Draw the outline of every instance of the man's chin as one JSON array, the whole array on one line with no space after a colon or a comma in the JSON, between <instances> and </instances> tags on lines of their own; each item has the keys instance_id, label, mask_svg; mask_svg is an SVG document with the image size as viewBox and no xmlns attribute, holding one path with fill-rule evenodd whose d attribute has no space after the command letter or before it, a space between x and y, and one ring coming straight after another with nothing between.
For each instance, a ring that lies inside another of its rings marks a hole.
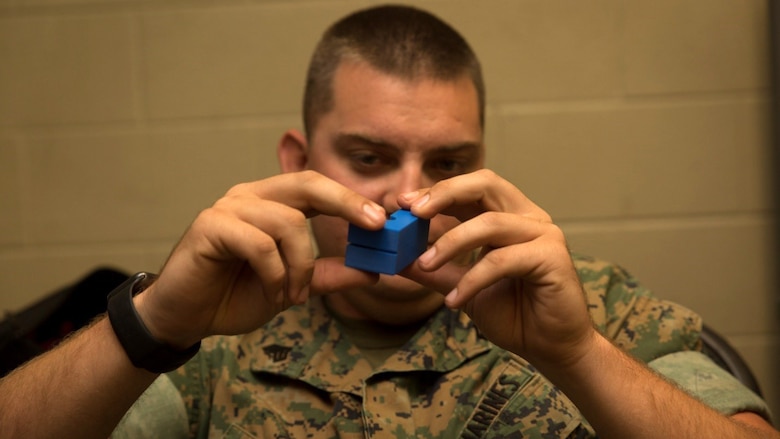
<instances>
[{"instance_id":1,"label":"man's chin","mask_svg":"<svg viewBox=\"0 0 780 439\"><path fill-rule=\"evenodd\" d=\"M414 281L398 275L395 276L382 274L378 282L367 289L369 293L387 300L402 302L407 301L418 300L423 297L438 293Z\"/></svg>"},{"instance_id":2,"label":"man's chin","mask_svg":"<svg viewBox=\"0 0 780 439\"><path fill-rule=\"evenodd\" d=\"M444 297L438 293L415 282L399 276L380 275L379 281L373 285L344 292L343 294L334 294L325 296L331 308L336 314L357 319L367 319L390 325L406 325L416 323L426 319L444 304Z\"/></svg>"}]
</instances>

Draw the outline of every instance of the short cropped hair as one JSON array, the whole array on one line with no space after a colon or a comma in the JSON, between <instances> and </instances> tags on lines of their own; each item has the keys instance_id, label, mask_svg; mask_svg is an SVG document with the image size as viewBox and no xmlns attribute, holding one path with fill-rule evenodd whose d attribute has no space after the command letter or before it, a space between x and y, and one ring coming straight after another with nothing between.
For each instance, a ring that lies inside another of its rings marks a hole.
<instances>
[{"instance_id":1,"label":"short cropped hair","mask_svg":"<svg viewBox=\"0 0 780 439\"><path fill-rule=\"evenodd\" d=\"M484 127L485 92L480 63L475 54L465 39L452 27L437 17L425 11L412 7L396 5L386 5L357 11L338 21L325 31L313 54L307 75L304 95L303 112L304 126L307 136L311 136L319 119L333 108L333 79L335 72L342 61L348 59L363 61L381 72L404 79L413 80L424 78L439 80L454 80L465 74L469 76L475 87L478 99L480 123Z\"/></svg>"}]
</instances>

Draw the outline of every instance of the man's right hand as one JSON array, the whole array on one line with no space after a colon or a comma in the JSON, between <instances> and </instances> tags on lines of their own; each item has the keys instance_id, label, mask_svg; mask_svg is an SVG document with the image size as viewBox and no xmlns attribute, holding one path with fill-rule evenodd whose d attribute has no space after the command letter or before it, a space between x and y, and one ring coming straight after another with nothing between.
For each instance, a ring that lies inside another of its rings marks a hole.
<instances>
[{"instance_id":1,"label":"man's right hand","mask_svg":"<svg viewBox=\"0 0 780 439\"><path fill-rule=\"evenodd\" d=\"M264 180L237 185L211 207L200 214L186 232L168 259L157 281L145 292L136 297L135 304L142 319L155 337L176 347L185 348L210 335L244 333L255 329L292 304L301 303L311 294L322 294L376 283L377 275L345 267L341 258L315 258L305 219L320 214L341 217L364 228L379 230L385 223L385 211L380 206L337 183L313 171L278 175Z\"/></svg>"}]
</instances>

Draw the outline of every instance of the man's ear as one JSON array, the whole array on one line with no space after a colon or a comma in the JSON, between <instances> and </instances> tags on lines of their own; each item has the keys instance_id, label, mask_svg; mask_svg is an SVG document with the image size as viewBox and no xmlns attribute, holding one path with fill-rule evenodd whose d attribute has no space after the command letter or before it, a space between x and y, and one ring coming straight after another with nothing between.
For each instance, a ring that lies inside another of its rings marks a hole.
<instances>
[{"instance_id":1,"label":"man's ear","mask_svg":"<svg viewBox=\"0 0 780 439\"><path fill-rule=\"evenodd\" d=\"M277 155L280 166L283 173L295 172L305 170L308 162L308 144L305 135L297 130L291 129L286 131L280 140L277 149Z\"/></svg>"}]
</instances>

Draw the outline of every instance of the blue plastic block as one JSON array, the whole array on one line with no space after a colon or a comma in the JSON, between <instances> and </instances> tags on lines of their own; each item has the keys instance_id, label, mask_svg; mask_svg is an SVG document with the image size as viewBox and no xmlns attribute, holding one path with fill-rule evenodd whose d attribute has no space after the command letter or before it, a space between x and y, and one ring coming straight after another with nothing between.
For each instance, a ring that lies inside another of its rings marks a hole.
<instances>
[{"instance_id":1,"label":"blue plastic block","mask_svg":"<svg viewBox=\"0 0 780 439\"><path fill-rule=\"evenodd\" d=\"M406 210L399 210L392 214L387 220L384 228L377 231L366 230L350 224L348 234L349 245L347 247L345 265L367 271L389 274L395 274L402 270L411 263L426 250L429 227L429 220L417 218Z\"/></svg>"},{"instance_id":2,"label":"blue plastic block","mask_svg":"<svg viewBox=\"0 0 780 439\"><path fill-rule=\"evenodd\" d=\"M348 242L352 244L393 252L397 252L402 242L407 242L416 238L423 231L420 227L424 221L426 229L424 231L426 241L427 239L427 220L420 220L407 210L399 210L391 214L386 221L384 228L378 231L363 229L354 225L350 225L348 233Z\"/></svg>"},{"instance_id":3,"label":"blue plastic block","mask_svg":"<svg viewBox=\"0 0 780 439\"><path fill-rule=\"evenodd\" d=\"M391 274L395 274L406 266L399 265L398 254L381 250L358 246L353 244L348 244L346 251L346 260L345 265L358 269L378 273Z\"/></svg>"}]
</instances>

